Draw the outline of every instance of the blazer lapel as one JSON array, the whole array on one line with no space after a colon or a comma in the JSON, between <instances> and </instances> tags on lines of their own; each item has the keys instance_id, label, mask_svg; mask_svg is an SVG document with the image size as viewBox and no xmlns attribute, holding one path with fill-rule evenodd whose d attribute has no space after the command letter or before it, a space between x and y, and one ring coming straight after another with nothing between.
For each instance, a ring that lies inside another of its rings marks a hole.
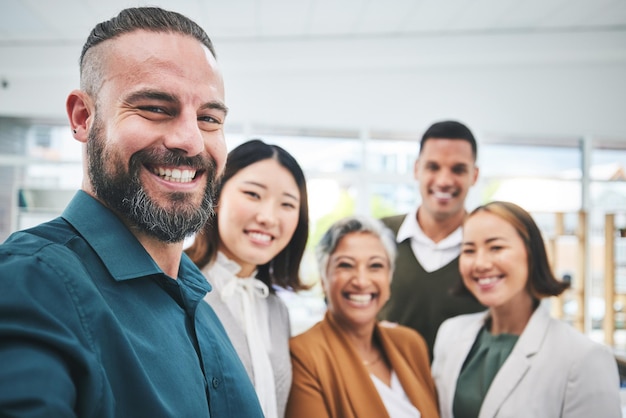
<instances>
[{"instance_id":1,"label":"blazer lapel","mask_svg":"<svg viewBox=\"0 0 626 418\"><path fill-rule=\"evenodd\" d=\"M379 417L388 417L387 411L367 370L363 365L360 357L347 338L338 327L331 315L326 313L323 325L323 329L329 348L334 355L335 365L341 372L341 378L344 383L343 387L347 393L347 399L350 403L356 417L374 416Z\"/></svg>"},{"instance_id":2,"label":"blazer lapel","mask_svg":"<svg viewBox=\"0 0 626 418\"><path fill-rule=\"evenodd\" d=\"M425 404L428 395L424 395L424 388L420 383L414 371L402 354L377 323L375 332L391 365L392 370L396 373L404 391L411 402L419 411L425 411L428 409Z\"/></svg>"},{"instance_id":3,"label":"blazer lapel","mask_svg":"<svg viewBox=\"0 0 626 418\"><path fill-rule=\"evenodd\" d=\"M510 355L499 370L489 388L484 400L479 414L479 418L490 418L494 417L504 402L512 393L522 380L530 367L532 367L532 358L539 350L546 334L549 324L549 315L541 305L535 311L532 316Z\"/></svg>"}]
</instances>

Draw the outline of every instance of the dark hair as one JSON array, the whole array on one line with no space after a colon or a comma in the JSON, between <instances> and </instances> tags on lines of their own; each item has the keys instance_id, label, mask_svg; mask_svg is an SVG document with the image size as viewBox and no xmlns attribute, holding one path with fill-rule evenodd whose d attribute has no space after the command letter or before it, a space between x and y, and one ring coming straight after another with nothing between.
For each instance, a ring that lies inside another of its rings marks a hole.
<instances>
[{"instance_id":1,"label":"dark hair","mask_svg":"<svg viewBox=\"0 0 626 418\"><path fill-rule=\"evenodd\" d=\"M309 229L308 203L306 183L303 171L292 155L279 146L267 144L259 139L254 139L243 143L229 152L226 163L225 170L216 187L217 205L224 185L235 175L244 168L262 160L274 159L291 173L299 189L300 195L300 208L297 226L291 239L284 249L266 264L257 267L257 278L265 283L271 289L273 284L294 290L304 289L309 287L301 283L299 272L300 265L308 239ZM210 219L196 236L194 242L185 252L198 267L202 268L215 260L220 242L218 229L217 214Z\"/></svg>"},{"instance_id":2,"label":"dark hair","mask_svg":"<svg viewBox=\"0 0 626 418\"><path fill-rule=\"evenodd\" d=\"M203 29L192 20L181 14L156 7L138 7L124 9L116 16L106 21L97 24L90 33L82 49L80 57L81 88L90 94L93 94L97 82L101 77L101 65L99 57L92 57L88 53L92 47L96 46L107 40L115 38L121 35L139 30L145 30L154 32L177 33L190 36L196 39L208 48L214 57L216 56L211 40Z\"/></svg>"},{"instance_id":3,"label":"dark hair","mask_svg":"<svg viewBox=\"0 0 626 418\"><path fill-rule=\"evenodd\" d=\"M420 142L420 148L419 153L421 154L425 144L430 139L454 139L463 140L469 142L471 146L474 159L475 161L477 157L477 143L474 136L469 128L465 125L457 121L450 120L446 121L442 121L432 124L424 133Z\"/></svg>"},{"instance_id":4,"label":"dark hair","mask_svg":"<svg viewBox=\"0 0 626 418\"><path fill-rule=\"evenodd\" d=\"M482 212L486 212L497 216L509 223L516 231L524 243L527 253L528 272L529 276L527 285L530 293L536 300L551 296L558 296L571 285L566 282L558 280L554 275L550 266L543 238L538 227L529 213L516 204L502 201L493 201L475 209L467 216L466 221L476 214ZM470 293L461 281L461 286L457 289L457 293Z\"/></svg>"}]
</instances>

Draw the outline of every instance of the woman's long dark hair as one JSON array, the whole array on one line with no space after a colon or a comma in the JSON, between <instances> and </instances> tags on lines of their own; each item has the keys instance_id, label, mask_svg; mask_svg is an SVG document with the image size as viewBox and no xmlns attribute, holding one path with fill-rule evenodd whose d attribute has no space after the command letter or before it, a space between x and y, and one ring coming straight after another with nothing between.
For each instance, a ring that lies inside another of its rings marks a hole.
<instances>
[{"instance_id":1,"label":"woman's long dark hair","mask_svg":"<svg viewBox=\"0 0 626 418\"><path fill-rule=\"evenodd\" d=\"M308 204L306 183L303 171L292 155L279 146L267 144L259 139L253 139L238 146L229 152L226 163L224 173L216 187L216 199L218 206L223 187L233 176L246 167L263 160L274 159L291 173L299 189L300 195L300 208L297 226L291 239L284 249L266 264L257 266L257 279L261 280L271 289L273 284L286 288L297 290L309 287L301 283L299 272L300 265L305 249L309 232L309 225ZM216 215L210 219L196 236L193 244L184 251L199 268L203 268L215 260L220 240Z\"/></svg>"}]
</instances>

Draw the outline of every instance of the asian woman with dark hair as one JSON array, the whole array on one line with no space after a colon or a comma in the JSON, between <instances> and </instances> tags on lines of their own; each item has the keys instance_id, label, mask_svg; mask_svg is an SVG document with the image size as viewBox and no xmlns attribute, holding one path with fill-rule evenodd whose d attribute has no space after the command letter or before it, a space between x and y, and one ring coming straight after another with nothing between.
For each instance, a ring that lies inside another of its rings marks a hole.
<instances>
[{"instance_id":1,"label":"asian woman with dark hair","mask_svg":"<svg viewBox=\"0 0 626 418\"><path fill-rule=\"evenodd\" d=\"M207 223L186 252L201 269L214 289L205 298L221 320L255 387L266 418L283 417L292 378L288 344L290 333L289 315L285 303L275 294L274 285L296 291L306 287L300 282L299 269L308 237L309 222L306 184L304 175L296 160L283 148L257 140L250 140L233 149L228 155L224 174L217 186L216 195L216 216Z\"/></svg>"}]
</instances>

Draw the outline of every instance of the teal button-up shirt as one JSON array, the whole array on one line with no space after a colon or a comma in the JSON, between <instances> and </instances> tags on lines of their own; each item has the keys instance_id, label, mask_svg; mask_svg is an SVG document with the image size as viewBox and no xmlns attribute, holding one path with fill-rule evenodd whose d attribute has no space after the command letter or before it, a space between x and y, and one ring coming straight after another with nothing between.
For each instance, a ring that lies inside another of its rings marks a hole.
<instances>
[{"instance_id":1,"label":"teal button-up shirt","mask_svg":"<svg viewBox=\"0 0 626 418\"><path fill-rule=\"evenodd\" d=\"M79 191L60 217L31 229L14 233L0 248L0 416L57 417L262 417L262 413L253 387L217 316L202 299L211 288L195 265L183 254L177 281L165 275L138 241L113 213L86 193Z\"/></svg>"}]
</instances>

